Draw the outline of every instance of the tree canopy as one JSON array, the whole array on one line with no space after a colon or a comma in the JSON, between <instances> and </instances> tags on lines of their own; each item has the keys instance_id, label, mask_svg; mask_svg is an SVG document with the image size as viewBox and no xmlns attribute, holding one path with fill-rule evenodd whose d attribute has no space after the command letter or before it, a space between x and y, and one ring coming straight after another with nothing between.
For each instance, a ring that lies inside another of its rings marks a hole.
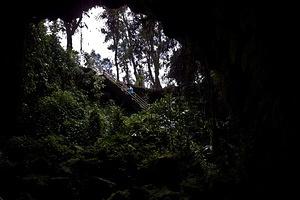
<instances>
[{"instance_id":1,"label":"tree canopy","mask_svg":"<svg viewBox=\"0 0 300 200\"><path fill-rule=\"evenodd\" d=\"M162 25L158 22L146 16L140 14L136 14L130 11L129 7L122 7L118 9L107 9L98 18L106 20L106 27L101 29L102 33L105 34L105 42L111 42L109 49L114 52L114 64L116 68L117 76L117 80L121 80L119 76L121 70L125 75L123 78L124 82L131 84L135 83L138 86L144 86L146 81L152 88L161 89L161 76L162 78L161 70L169 67L170 63L170 59L172 55L179 43L172 39L166 37L163 31Z\"/></svg>"}]
</instances>

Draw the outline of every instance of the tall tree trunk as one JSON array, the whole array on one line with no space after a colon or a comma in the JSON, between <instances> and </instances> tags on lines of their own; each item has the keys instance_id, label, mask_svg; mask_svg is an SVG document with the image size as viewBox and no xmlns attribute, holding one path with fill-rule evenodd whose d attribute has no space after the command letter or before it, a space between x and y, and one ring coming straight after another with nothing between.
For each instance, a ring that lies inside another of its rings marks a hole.
<instances>
[{"instance_id":1,"label":"tall tree trunk","mask_svg":"<svg viewBox=\"0 0 300 200\"><path fill-rule=\"evenodd\" d=\"M150 55L147 55L147 62L148 70L150 81L151 81L154 86L155 84L155 82L151 68L151 59Z\"/></svg>"},{"instance_id":2,"label":"tall tree trunk","mask_svg":"<svg viewBox=\"0 0 300 200\"><path fill-rule=\"evenodd\" d=\"M133 66L134 74L134 75L136 79L137 80L138 80L138 76L139 76L137 72L137 65L134 58L133 54L129 57L131 57L131 61Z\"/></svg>"},{"instance_id":3,"label":"tall tree trunk","mask_svg":"<svg viewBox=\"0 0 300 200\"><path fill-rule=\"evenodd\" d=\"M130 79L129 69L128 65L125 65L124 69L125 67L125 80L127 84L131 84Z\"/></svg>"},{"instance_id":4,"label":"tall tree trunk","mask_svg":"<svg viewBox=\"0 0 300 200\"><path fill-rule=\"evenodd\" d=\"M159 78L159 71L160 67L159 58L159 52L155 52L154 47L154 39L152 36L150 39L150 43L151 55L150 53L153 62L154 68L154 73L155 77L154 86L155 89L160 89L162 88L161 85Z\"/></svg>"},{"instance_id":5,"label":"tall tree trunk","mask_svg":"<svg viewBox=\"0 0 300 200\"><path fill-rule=\"evenodd\" d=\"M73 49L72 44L72 36L70 30L66 29L67 39L67 51L69 51Z\"/></svg>"},{"instance_id":6,"label":"tall tree trunk","mask_svg":"<svg viewBox=\"0 0 300 200\"><path fill-rule=\"evenodd\" d=\"M114 51L115 53L114 58L116 69L117 77L117 81L120 81L119 77L119 73L118 58L118 49L117 40L118 39L114 38L114 47L115 45Z\"/></svg>"},{"instance_id":7,"label":"tall tree trunk","mask_svg":"<svg viewBox=\"0 0 300 200\"><path fill-rule=\"evenodd\" d=\"M133 68L134 75L136 80L138 79L137 66L134 56L133 49L134 46L133 41L133 36L131 32L130 33L130 28L126 17L125 16L125 12L122 12L122 18L125 25L126 31L127 32L127 36L125 35L126 40L127 38L128 44L128 48L130 52L129 53L130 60L132 64Z\"/></svg>"},{"instance_id":8,"label":"tall tree trunk","mask_svg":"<svg viewBox=\"0 0 300 200\"><path fill-rule=\"evenodd\" d=\"M154 63L154 67L155 81L154 88L156 89L160 89L162 88L159 77L159 70L160 68L159 61L155 61Z\"/></svg>"}]
</instances>

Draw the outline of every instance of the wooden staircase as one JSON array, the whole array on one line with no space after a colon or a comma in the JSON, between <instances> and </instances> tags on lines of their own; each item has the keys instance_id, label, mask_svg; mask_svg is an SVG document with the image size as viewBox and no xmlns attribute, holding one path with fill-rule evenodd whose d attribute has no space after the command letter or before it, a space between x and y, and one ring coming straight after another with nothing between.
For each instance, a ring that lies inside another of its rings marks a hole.
<instances>
[{"instance_id":1,"label":"wooden staircase","mask_svg":"<svg viewBox=\"0 0 300 200\"><path fill-rule=\"evenodd\" d=\"M134 92L132 93L128 92L128 90L129 88L123 83L119 81L118 81L109 74L103 71L103 76L117 86L120 90L131 98L136 104L140 106L141 109L145 109L149 107L149 104L142 98Z\"/></svg>"}]
</instances>

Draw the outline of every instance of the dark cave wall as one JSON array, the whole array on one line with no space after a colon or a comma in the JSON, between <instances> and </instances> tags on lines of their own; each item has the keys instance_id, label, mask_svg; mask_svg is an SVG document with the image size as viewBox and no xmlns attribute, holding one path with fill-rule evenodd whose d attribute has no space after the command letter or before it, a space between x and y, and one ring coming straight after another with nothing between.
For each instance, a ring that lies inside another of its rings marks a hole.
<instances>
[{"instance_id":1,"label":"dark cave wall","mask_svg":"<svg viewBox=\"0 0 300 200\"><path fill-rule=\"evenodd\" d=\"M23 42L26 32L26 24L31 21L37 21L42 18L48 17L54 19L58 17L67 19L78 16L82 10L86 10L92 6L102 4L111 7L118 7L126 3L136 12L140 12L159 20L163 23L166 34L180 41L190 52L191 62L200 61L206 69L214 71L220 75L220 87L222 88L224 101L228 103L242 135L253 138L254 144L253 149L249 150L247 165L249 176L244 189L247 192L254 192L248 198L274 194L276 190L281 195L288 195L293 187L290 183L296 168L293 161L295 157L296 147L294 137L295 118L293 118L297 102L295 97L296 85L296 67L289 63L293 54L289 49L296 35L289 27L294 23L290 18L289 11L281 4L273 2L245 1L241 2L216 0L212 1L130 0L94 0L40 1L30 0L24 5L9 5L15 8L14 19L5 20L4 24L6 28L4 44L5 53L1 78L1 90L6 97L1 107L4 118L1 134L5 133L9 135L14 133L19 104L20 78L22 71ZM197 65L192 64L182 67L183 80L188 82L192 80L193 74L197 69Z\"/></svg>"},{"instance_id":2,"label":"dark cave wall","mask_svg":"<svg viewBox=\"0 0 300 200\"><path fill-rule=\"evenodd\" d=\"M24 46L25 30L26 24L24 20L14 19L4 20L1 26L5 27L2 32L2 40L1 44L2 48L1 58L1 76L0 80L1 96L1 123L0 136L7 135L12 135L17 132L16 126L16 122L18 115L18 111L20 103L21 79L22 70L23 54Z\"/></svg>"}]
</instances>

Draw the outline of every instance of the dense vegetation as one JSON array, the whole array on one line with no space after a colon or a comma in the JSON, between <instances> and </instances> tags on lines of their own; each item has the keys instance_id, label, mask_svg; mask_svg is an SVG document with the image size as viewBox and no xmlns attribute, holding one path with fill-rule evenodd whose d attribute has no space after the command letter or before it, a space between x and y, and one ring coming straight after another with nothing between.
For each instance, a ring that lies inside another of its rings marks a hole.
<instances>
[{"instance_id":1,"label":"dense vegetation","mask_svg":"<svg viewBox=\"0 0 300 200\"><path fill-rule=\"evenodd\" d=\"M21 81L25 74L24 64L25 50L34 42L23 42L28 40L28 24L47 18L54 19L60 18L71 24L73 19L78 18L86 11L94 6L107 6L111 8L118 8L127 4L135 13L141 13L161 22L167 36L180 41L182 48L176 55L174 64L170 68L172 76L175 78L181 89L192 89L188 91L180 91L189 108L202 100L203 96L207 105L203 111L208 111L203 119L211 126L213 153L205 156L206 160L214 164L218 172L212 182L199 181L193 189L181 186L184 179L188 177L184 173L179 181L172 181L181 187L167 189L187 195L186 199L243 199L247 200L258 199L295 199L298 195L298 137L297 109L298 105L298 81L296 48L299 35L295 29L297 22L296 12L297 6L286 2L218 0L212 1L112 0L56 0L46 1L29 0L25 2L4 1L2 20L3 34L2 39L1 80L1 98L0 173L0 199L44 199L51 196L68 199L83 199L95 191L109 191L86 178L79 179L84 175L73 176L79 172L91 172L91 166L67 176L47 176L49 172L42 173L35 169L29 172L25 166L35 158L23 148L19 158L12 155L17 145L10 145L13 138L21 138L24 134L28 138L33 138L35 131L34 110L24 108L24 90ZM124 198L143 189L146 184L135 181L131 181L135 184L128 184L122 188L114 188L111 193L117 193L113 198ZM197 77L205 90L201 91L201 87L189 87L195 83ZM160 193L150 188L146 188L152 195ZM178 195L159 197L169 199L176 199ZM51 95L35 93L37 97ZM189 177L203 177L194 173ZM44 175L43 179L36 178L39 174ZM184 166L191 166L189 162L184 162ZM22 147L31 147L31 144L26 146L24 141ZM201 109L196 107L191 113ZM226 128L219 129L223 123ZM183 102L177 96L172 97ZM130 117L124 111L123 116ZM74 188L71 192L65 188ZM206 80L213 77L213 82ZM199 94L191 95L199 90ZM23 109L19 109L23 101ZM39 141L37 136L33 141ZM56 160L56 155L50 157ZM99 99L102 101L105 94ZM192 192L199 191L198 195ZM77 93L75 88L72 93Z\"/></svg>"},{"instance_id":2,"label":"dense vegetation","mask_svg":"<svg viewBox=\"0 0 300 200\"><path fill-rule=\"evenodd\" d=\"M91 68L84 68L79 65L77 52L63 50L55 33L47 34L46 27L42 23L31 24L26 39L25 67L22 88L22 110L18 120L21 130L17 135L1 140L0 153L0 195L5 199L44 199L105 199L109 200L128 199L196 199L203 197L229 196L231 192L225 188L226 184L237 184L242 175L243 160L239 158L243 152L235 138L230 134L230 120L209 115L205 110L209 109L204 97L199 102L197 98L205 85L203 80L196 84L189 95L183 96L181 92L175 94L167 93L165 97L151 105L149 109L130 115L111 101L105 103L101 98L103 85L102 80ZM213 137L218 132L218 139Z\"/></svg>"}]
</instances>

